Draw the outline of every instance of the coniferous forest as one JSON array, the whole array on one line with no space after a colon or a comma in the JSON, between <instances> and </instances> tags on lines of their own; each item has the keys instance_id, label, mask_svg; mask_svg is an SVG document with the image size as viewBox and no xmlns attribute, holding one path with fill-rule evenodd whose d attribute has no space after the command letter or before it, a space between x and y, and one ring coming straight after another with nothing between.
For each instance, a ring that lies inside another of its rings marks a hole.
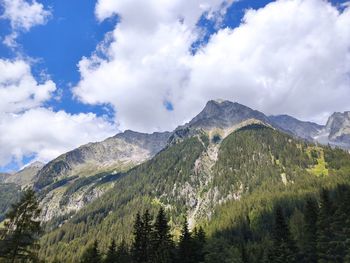
<instances>
[{"instance_id":1,"label":"coniferous forest","mask_svg":"<svg viewBox=\"0 0 350 263\"><path fill-rule=\"evenodd\" d=\"M263 232L258 232L251 226L249 216L244 217L235 228L225 230L212 236L207 235L203 226L195 227L191 231L185 218L179 233L175 235L170 228L168 216L164 208L160 208L155 216L147 210L142 213L137 213L133 225L132 239L128 242L117 237L111 240L107 250L101 250L99 246L100 242L97 238L89 244L81 255L79 262L84 263L169 263L176 262L191 263L238 262L242 263L255 262L334 262L345 263L350 262L350 185L338 185L332 189L321 189L317 197L308 197L297 202L293 209L281 203L275 206L272 214L264 215L265 219L271 218L271 222L266 222L266 226L271 227ZM5 227L1 233L0 262L48 262L44 259L39 259L38 255L39 247L40 222L32 219L40 212L33 190L26 190L18 203L14 205L8 214ZM55 258L52 262L63 262Z\"/></svg>"}]
</instances>

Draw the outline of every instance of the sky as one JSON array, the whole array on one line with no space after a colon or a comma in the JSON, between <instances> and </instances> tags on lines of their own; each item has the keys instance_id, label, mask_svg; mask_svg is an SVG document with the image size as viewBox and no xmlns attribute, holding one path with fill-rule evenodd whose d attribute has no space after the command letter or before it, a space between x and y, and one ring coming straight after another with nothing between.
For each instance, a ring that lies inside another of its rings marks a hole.
<instances>
[{"instance_id":1,"label":"sky","mask_svg":"<svg viewBox=\"0 0 350 263\"><path fill-rule=\"evenodd\" d=\"M88 142L99 141L127 129L143 132L171 130L188 121L200 111L208 100L219 98L238 102L268 114L288 114L298 118L324 124L332 112L350 110L350 5L348 1L302 0L224 0L96 0L0 0L0 172L12 172L34 161L47 162L61 154Z\"/></svg>"}]
</instances>

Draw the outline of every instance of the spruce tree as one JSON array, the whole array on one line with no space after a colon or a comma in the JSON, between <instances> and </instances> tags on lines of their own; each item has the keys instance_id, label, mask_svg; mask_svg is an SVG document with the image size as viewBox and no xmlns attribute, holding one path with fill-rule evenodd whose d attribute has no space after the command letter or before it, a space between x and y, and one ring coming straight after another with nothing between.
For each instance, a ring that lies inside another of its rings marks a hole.
<instances>
[{"instance_id":1,"label":"spruce tree","mask_svg":"<svg viewBox=\"0 0 350 263\"><path fill-rule=\"evenodd\" d=\"M335 210L331 224L331 230L333 234L333 237L330 243L330 255L335 262L343 262L347 252L347 245L349 245L348 238L350 238L349 218L350 214L350 206L349 208L350 200L350 191L348 186L344 185L338 185L335 192L336 194L336 198L334 203L337 204Z\"/></svg>"},{"instance_id":2,"label":"spruce tree","mask_svg":"<svg viewBox=\"0 0 350 263\"><path fill-rule=\"evenodd\" d=\"M194 242L191 233L189 232L187 220L184 221L182 228L180 238L178 246L178 258L179 262L184 263L193 263L197 261L195 261L195 257Z\"/></svg>"},{"instance_id":3,"label":"spruce tree","mask_svg":"<svg viewBox=\"0 0 350 263\"><path fill-rule=\"evenodd\" d=\"M305 239L303 251L304 253L305 262L313 263L317 263L317 232L318 210L318 205L316 200L309 198L306 201L304 216L305 222Z\"/></svg>"},{"instance_id":4,"label":"spruce tree","mask_svg":"<svg viewBox=\"0 0 350 263\"><path fill-rule=\"evenodd\" d=\"M134 260L139 263L146 263L151 262L152 252L151 236L152 232L152 225L151 221L152 219L150 214L148 210L146 210L141 219L140 213L137 214L134 226L134 241L132 245L132 256Z\"/></svg>"},{"instance_id":5,"label":"spruce tree","mask_svg":"<svg viewBox=\"0 0 350 263\"><path fill-rule=\"evenodd\" d=\"M100 263L101 261L101 257L100 253L98 249L98 241L96 240L92 245L87 248L83 254L80 262L83 263Z\"/></svg>"},{"instance_id":6,"label":"spruce tree","mask_svg":"<svg viewBox=\"0 0 350 263\"><path fill-rule=\"evenodd\" d=\"M39 204L36 198L35 193L32 189L27 189L22 195L20 201L12 206L11 209L6 216L5 223L5 228L1 230L0 241L0 257L6 258L10 262L14 262L18 260L25 261L33 261L37 260L37 252L39 248L38 241L39 235L41 231L40 222L37 218L39 217L40 213Z\"/></svg>"},{"instance_id":7,"label":"spruce tree","mask_svg":"<svg viewBox=\"0 0 350 263\"><path fill-rule=\"evenodd\" d=\"M283 263L288 262L292 263L296 261L297 250L294 241L291 237L290 231L285 219L282 209L279 205L275 210L275 220L273 234L273 254L272 256L274 260L273 262L279 262Z\"/></svg>"},{"instance_id":8,"label":"spruce tree","mask_svg":"<svg viewBox=\"0 0 350 263\"><path fill-rule=\"evenodd\" d=\"M152 262L157 263L169 263L173 261L173 254L174 246L170 232L170 228L163 208L160 208L154 224L154 227L152 235L152 250L153 254L152 258Z\"/></svg>"},{"instance_id":9,"label":"spruce tree","mask_svg":"<svg viewBox=\"0 0 350 263\"><path fill-rule=\"evenodd\" d=\"M322 188L320 196L320 207L318 219L317 230L317 244L318 262L321 263L332 262L331 249L331 242L333 235L331 228L331 223L333 215L333 205L330 199L329 195L329 191Z\"/></svg>"},{"instance_id":10,"label":"spruce tree","mask_svg":"<svg viewBox=\"0 0 350 263\"><path fill-rule=\"evenodd\" d=\"M122 241L118 246L116 253L116 262L119 263L130 263L132 260L129 251L129 249L125 241L123 239Z\"/></svg>"},{"instance_id":11,"label":"spruce tree","mask_svg":"<svg viewBox=\"0 0 350 263\"><path fill-rule=\"evenodd\" d=\"M117 254L115 241L114 238L111 242L111 243L108 249L106 257L104 261L106 263L118 263L117 258Z\"/></svg>"},{"instance_id":12,"label":"spruce tree","mask_svg":"<svg viewBox=\"0 0 350 263\"><path fill-rule=\"evenodd\" d=\"M205 234L204 229L200 226L198 230L195 228L193 236L194 247L195 253L195 261L198 262L204 262L205 254L206 235Z\"/></svg>"}]
</instances>

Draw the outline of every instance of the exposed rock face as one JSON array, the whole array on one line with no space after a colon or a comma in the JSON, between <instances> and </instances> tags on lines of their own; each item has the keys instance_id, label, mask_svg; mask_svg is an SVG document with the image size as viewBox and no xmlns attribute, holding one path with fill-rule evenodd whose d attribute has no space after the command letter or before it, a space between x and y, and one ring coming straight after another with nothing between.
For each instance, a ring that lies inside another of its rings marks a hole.
<instances>
[{"instance_id":1,"label":"exposed rock face","mask_svg":"<svg viewBox=\"0 0 350 263\"><path fill-rule=\"evenodd\" d=\"M0 183L1 183L5 182L8 177L12 175L8 173L0 173Z\"/></svg>"},{"instance_id":2,"label":"exposed rock face","mask_svg":"<svg viewBox=\"0 0 350 263\"><path fill-rule=\"evenodd\" d=\"M170 134L169 132L162 133L144 134L131 131L127 131L107 139L101 142L91 143L82 146L74 150L60 156L43 167L37 175L37 180L34 185L36 189L41 189L49 185L57 179L74 175L85 176L94 175L100 171L117 170L121 170L140 163L152 157L165 146Z\"/></svg>"},{"instance_id":3,"label":"exposed rock face","mask_svg":"<svg viewBox=\"0 0 350 263\"><path fill-rule=\"evenodd\" d=\"M309 140L313 140L314 137L320 133L323 128L323 126L312 122L309 122L301 121L293 117L286 115L277 115L275 116L269 116L269 120L273 123L274 126L297 137Z\"/></svg>"},{"instance_id":4,"label":"exposed rock face","mask_svg":"<svg viewBox=\"0 0 350 263\"><path fill-rule=\"evenodd\" d=\"M235 103L228 101L222 101L210 100L206 105L204 109L194 118L186 125L192 127L197 128L201 128L206 130L214 128L227 128L249 119L256 119L264 122L269 124L269 119L262 113L258 111L252 109L248 107L235 102Z\"/></svg>"},{"instance_id":5,"label":"exposed rock face","mask_svg":"<svg viewBox=\"0 0 350 263\"><path fill-rule=\"evenodd\" d=\"M337 112L331 115L326 125L325 130L329 133L328 137L330 141L341 143L350 144L350 111L342 113Z\"/></svg>"}]
</instances>

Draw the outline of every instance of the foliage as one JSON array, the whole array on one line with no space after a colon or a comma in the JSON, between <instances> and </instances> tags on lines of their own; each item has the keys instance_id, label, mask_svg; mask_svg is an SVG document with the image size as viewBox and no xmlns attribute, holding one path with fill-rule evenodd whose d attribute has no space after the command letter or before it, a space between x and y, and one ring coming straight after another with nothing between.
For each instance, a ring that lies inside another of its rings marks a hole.
<instances>
[{"instance_id":1,"label":"foliage","mask_svg":"<svg viewBox=\"0 0 350 263\"><path fill-rule=\"evenodd\" d=\"M37 255L38 245L37 243L40 232L40 223L37 219L40 213L39 205L33 190L27 189L23 194L19 202L11 206L11 210L7 214L4 229L1 229L0 238L0 256L6 259L10 262L19 262L17 261L25 262L37 260Z\"/></svg>"}]
</instances>

